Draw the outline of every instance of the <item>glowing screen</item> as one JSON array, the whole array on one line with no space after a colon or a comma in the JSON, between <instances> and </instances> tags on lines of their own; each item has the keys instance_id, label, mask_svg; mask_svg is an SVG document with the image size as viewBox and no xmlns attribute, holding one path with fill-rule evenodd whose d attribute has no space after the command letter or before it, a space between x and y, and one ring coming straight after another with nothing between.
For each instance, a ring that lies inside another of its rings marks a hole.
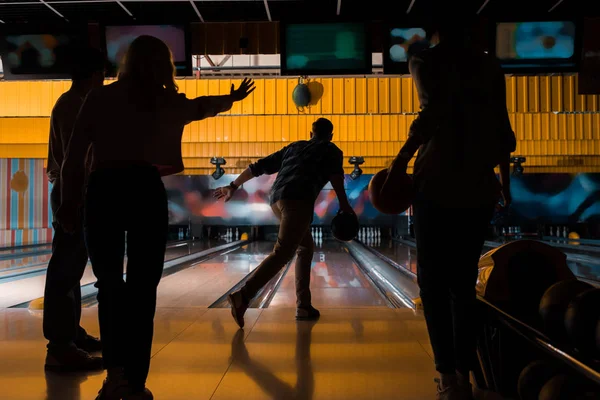
<instances>
[{"instance_id":1,"label":"glowing screen","mask_svg":"<svg viewBox=\"0 0 600 400\"><path fill-rule=\"evenodd\" d=\"M372 57L371 53L368 49L365 27L363 23L324 23L322 24L289 24L284 26L284 47L282 53L282 70L289 72L293 71L334 72L357 71L366 71L371 69Z\"/></svg>"},{"instance_id":2,"label":"glowing screen","mask_svg":"<svg viewBox=\"0 0 600 400\"><path fill-rule=\"evenodd\" d=\"M568 65L572 63L575 52L575 23L568 21L554 21L547 22L500 23L497 25L496 54L501 61L506 62L522 63L524 67L544 66L547 60L554 61L553 65Z\"/></svg>"}]
</instances>

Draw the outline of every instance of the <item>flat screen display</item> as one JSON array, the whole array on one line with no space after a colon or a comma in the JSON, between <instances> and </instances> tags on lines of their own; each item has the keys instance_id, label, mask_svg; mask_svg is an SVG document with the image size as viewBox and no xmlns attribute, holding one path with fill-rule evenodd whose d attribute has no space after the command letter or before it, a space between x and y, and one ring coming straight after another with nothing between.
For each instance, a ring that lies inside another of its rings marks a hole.
<instances>
[{"instance_id":1,"label":"flat screen display","mask_svg":"<svg viewBox=\"0 0 600 400\"><path fill-rule=\"evenodd\" d=\"M0 45L2 61L5 79L12 80L53 79L70 79L70 50L75 40L74 35L67 33L49 33L8 33L3 36Z\"/></svg>"},{"instance_id":2,"label":"flat screen display","mask_svg":"<svg viewBox=\"0 0 600 400\"><path fill-rule=\"evenodd\" d=\"M185 26L171 25L133 25L131 26L106 26L104 38L105 42L107 58L111 68L108 74L115 75L118 68L131 43L140 36L145 35L153 36L165 42L170 49L172 53L178 76L191 75L191 57L188 50L187 35Z\"/></svg>"},{"instance_id":3,"label":"flat screen display","mask_svg":"<svg viewBox=\"0 0 600 400\"><path fill-rule=\"evenodd\" d=\"M497 24L496 35L496 55L504 68L516 71L525 71L529 69L535 70L544 69L549 71L569 69L576 67L576 24L571 21L548 21L544 22L505 22Z\"/></svg>"},{"instance_id":4,"label":"flat screen display","mask_svg":"<svg viewBox=\"0 0 600 400\"><path fill-rule=\"evenodd\" d=\"M385 40L384 55L384 74L406 74L409 72L408 67L408 60L409 54L418 52L418 51L432 47L434 46L428 41L425 29L418 27L409 28L401 27L390 27L386 29L384 40Z\"/></svg>"},{"instance_id":5,"label":"flat screen display","mask_svg":"<svg viewBox=\"0 0 600 400\"><path fill-rule=\"evenodd\" d=\"M318 23L314 24L282 24L281 33L282 44L281 55L281 71L283 75L349 74L370 74L372 70L372 53L368 44L366 26L362 23Z\"/></svg>"}]
</instances>

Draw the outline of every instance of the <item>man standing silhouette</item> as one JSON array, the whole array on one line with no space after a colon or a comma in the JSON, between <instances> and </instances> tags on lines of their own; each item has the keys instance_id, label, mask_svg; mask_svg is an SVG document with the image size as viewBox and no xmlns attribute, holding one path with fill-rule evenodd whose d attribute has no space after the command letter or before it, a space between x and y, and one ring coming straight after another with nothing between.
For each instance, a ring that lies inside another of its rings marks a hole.
<instances>
[{"instance_id":1,"label":"man standing silhouette","mask_svg":"<svg viewBox=\"0 0 600 400\"><path fill-rule=\"evenodd\" d=\"M93 357L88 353L101 351L101 344L99 340L91 336L80 326L81 308L80 281L84 273L88 259L82 227L78 227L73 233L67 233L54 221L54 233L52 254L47 270L44 299L43 332L48 342L45 368L50 371L63 372L94 370L103 368L101 357ZM51 113L47 175L49 180L53 185L51 195L51 206L54 217L61 203L61 193L60 170L76 118L86 96L92 89L103 85L105 65L102 53L95 49L86 47L73 52L72 77L72 87L58 99ZM88 165L92 161L88 156Z\"/></svg>"}]
</instances>

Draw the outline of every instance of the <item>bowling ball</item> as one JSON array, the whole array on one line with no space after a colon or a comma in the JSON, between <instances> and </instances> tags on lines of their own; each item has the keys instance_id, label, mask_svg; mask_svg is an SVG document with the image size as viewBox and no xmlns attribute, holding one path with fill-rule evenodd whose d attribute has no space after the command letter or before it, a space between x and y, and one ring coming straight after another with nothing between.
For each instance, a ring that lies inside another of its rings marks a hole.
<instances>
[{"instance_id":1,"label":"bowling ball","mask_svg":"<svg viewBox=\"0 0 600 400\"><path fill-rule=\"evenodd\" d=\"M388 170L384 169L374 175L369 184L368 189L370 200L375 209L385 214L400 214L407 210L412 204L414 196L414 187L412 179L409 175L405 173L397 174L393 181L389 182L384 186L388 176Z\"/></svg>"},{"instance_id":2,"label":"bowling ball","mask_svg":"<svg viewBox=\"0 0 600 400\"><path fill-rule=\"evenodd\" d=\"M565 324L565 317L567 309L571 301L579 294L594 287L585 282L575 279L559 281L548 288L542 297L539 307L539 311L542 321L544 329L544 333L556 341L564 341L568 340Z\"/></svg>"},{"instance_id":3,"label":"bowling ball","mask_svg":"<svg viewBox=\"0 0 600 400\"><path fill-rule=\"evenodd\" d=\"M565 319L566 330L573 346L583 354L594 357L600 356L600 349L597 348L597 327L600 322L600 288L594 288L583 292L577 295L570 303L566 312Z\"/></svg>"},{"instance_id":4,"label":"bowling ball","mask_svg":"<svg viewBox=\"0 0 600 400\"><path fill-rule=\"evenodd\" d=\"M576 232L571 232L568 234L568 238L572 240L576 240L580 239L580 235Z\"/></svg>"},{"instance_id":5,"label":"bowling ball","mask_svg":"<svg viewBox=\"0 0 600 400\"><path fill-rule=\"evenodd\" d=\"M352 213L346 213L340 211L333 219L331 224L331 228L333 236L338 240L347 242L352 240L357 237L359 230L359 224L358 219L356 215Z\"/></svg>"},{"instance_id":6,"label":"bowling ball","mask_svg":"<svg viewBox=\"0 0 600 400\"><path fill-rule=\"evenodd\" d=\"M249 238L249 237L248 233L245 232L241 234L241 238L240 239L244 241L248 240Z\"/></svg>"},{"instance_id":7,"label":"bowling ball","mask_svg":"<svg viewBox=\"0 0 600 400\"><path fill-rule=\"evenodd\" d=\"M523 369L519 377L517 387L518 395L521 400L537 400L542 389L548 381L558 374L559 370L555 364L540 360L538 360L530 363Z\"/></svg>"},{"instance_id":8,"label":"bowling ball","mask_svg":"<svg viewBox=\"0 0 600 400\"><path fill-rule=\"evenodd\" d=\"M544 385L539 394L538 400L575 400L598 399L598 395L597 388L585 381L568 375L561 374L553 377Z\"/></svg>"}]
</instances>

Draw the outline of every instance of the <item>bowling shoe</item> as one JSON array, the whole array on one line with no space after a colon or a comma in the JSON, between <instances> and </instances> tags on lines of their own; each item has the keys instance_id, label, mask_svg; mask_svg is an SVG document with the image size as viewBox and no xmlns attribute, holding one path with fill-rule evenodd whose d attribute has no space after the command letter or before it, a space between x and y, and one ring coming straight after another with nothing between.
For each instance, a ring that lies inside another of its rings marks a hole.
<instances>
[{"instance_id":1,"label":"bowling shoe","mask_svg":"<svg viewBox=\"0 0 600 400\"><path fill-rule=\"evenodd\" d=\"M102 351L102 347L100 339L94 337L86 333L84 337L76 341L75 344L77 347L89 353L93 353Z\"/></svg>"},{"instance_id":2,"label":"bowling shoe","mask_svg":"<svg viewBox=\"0 0 600 400\"><path fill-rule=\"evenodd\" d=\"M247 309L249 304L244 298L243 293L239 290L232 293L228 296L228 301L231 307L231 313L234 319L240 328L244 328L244 315Z\"/></svg>"},{"instance_id":3,"label":"bowling shoe","mask_svg":"<svg viewBox=\"0 0 600 400\"><path fill-rule=\"evenodd\" d=\"M64 372L77 372L101 370L103 367L101 357L95 357L72 344L63 346L49 345L45 362L45 370L48 371L61 373Z\"/></svg>"},{"instance_id":4,"label":"bowling shoe","mask_svg":"<svg viewBox=\"0 0 600 400\"><path fill-rule=\"evenodd\" d=\"M296 311L296 320L301 320L299 321L307 320L305 321L315 320L320 318L320 312L311 305L312 306L304 307L298 307Z\"/></svg>"}]
</instances>

